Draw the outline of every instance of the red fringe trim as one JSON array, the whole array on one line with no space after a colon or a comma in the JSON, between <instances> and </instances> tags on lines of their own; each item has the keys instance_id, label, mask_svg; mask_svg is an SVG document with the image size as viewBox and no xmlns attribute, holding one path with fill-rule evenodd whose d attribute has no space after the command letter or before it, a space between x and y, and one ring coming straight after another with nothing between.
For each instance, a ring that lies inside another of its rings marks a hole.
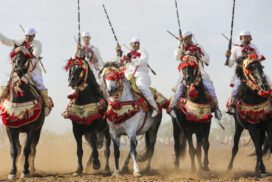
<instances>
[{"instance_id":1,"label":"red fringe trim","mask_svg":"<svg viewBox=\"0 0 272 182\"><path fill-rule=\"evenodd\" d=\"M85 119L83 119L77 116L70 115L66 118L68 118L73 122L80 124L87 125L91 125L93 122L94 121L103 117L102 116L99 112L98 114L91 115L87 120Z\"/></svg>"}]
</instances>

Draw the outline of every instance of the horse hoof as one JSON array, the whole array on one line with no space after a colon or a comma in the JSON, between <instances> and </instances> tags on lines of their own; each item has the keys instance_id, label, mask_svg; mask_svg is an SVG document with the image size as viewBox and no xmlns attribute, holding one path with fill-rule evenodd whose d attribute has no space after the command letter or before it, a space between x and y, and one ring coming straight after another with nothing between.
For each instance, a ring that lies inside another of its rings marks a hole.
<instances>
[{"instance_id":1,"label":"horse hoof","mask_svg":"<svg viewBox=\"0 0 272 182\"><path fill-rule=\"evenodd\" d=\"M104 172L105 170L105 174L108 174L106 175L110 174L110 167L108 166L106 166Z\"/></svg>"},{"instance_id":2,"label":"horse hoof","mask_svg":"<svg viewBox=\"0 0 272 182\"><path fill-rule=\"evenodd\" d=\"M14 174L9 174L8 176L8 180L16 180L16 175Z\"/></svg>"},{"instance_id":3,"label":"horse hoof","mask_svg":"<svg viewBox=\"0 0 272 182\"><path fill-rule=\"evenodd\" d=\"M129 169L128 166L126 166L122 168L122 173L124 174L128 174L129 173Z\"/></svg>"},{"instance_id":4,"label":"horse hoof","mask_svg":"<svg viewBox=\"0 0 272 182\"><path fill-rule=\"evenodd\" d=\"M100 169L101 165L99 159L97 163L98 164L94 164L93 162L93 169L96 170Z\"/></svg>"},{"instance_id":5,"label":"horse hoof","mask_svg":"<svg viewBox=\"0 0 272 182\"><path fill-rule=\"evenodd\" d=\"M22 173L20 178L22 179L30 177L30 175L28 174Z\"/></svg>"},{"instance_id":6,"label":"horse hoof","mask_svg":"<svg viewBox=\"0 0 272 182\"><path fill-rule=\"evenodd\" d=\"M133 176L137 178L142 176L140 172L133 172Z\"/></svg>"},{"instance_id":7,"label":"horse hoof","mask_svg":"<svg viewBox=\"0 0 272 182\"><path fill-rule=\"evenodd\" d=\"M261 173L260 176L261 178L268 177L270 175L267 173Z\"/></svg>"},{"instance_id":8,"label":"horse hoof","mask_svg":"<svg viewBox=\"0 0 272 182\"><path fill-rule=\"evenodd\" d=\"M74 172L73 175L74 176L79 176L83 173L78 172Z\"/></svg>"},{"instance_id":9,"label":"horse hoof","mask_svg":"<svg viewBox=\"0 0 272 182\"><path fill-rule=\"evenodd\" d=\"M120 170L115 170L112 175L114 177L119 177L120 176L119 171Z\"/></svg>"}]
</instances>

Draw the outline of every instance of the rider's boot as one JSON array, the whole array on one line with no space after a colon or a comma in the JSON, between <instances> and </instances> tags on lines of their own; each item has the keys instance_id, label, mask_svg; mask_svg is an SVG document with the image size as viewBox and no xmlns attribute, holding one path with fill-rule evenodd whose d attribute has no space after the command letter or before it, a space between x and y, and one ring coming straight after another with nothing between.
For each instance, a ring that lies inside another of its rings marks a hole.
<instances>
[{"instance_id":1,"label":"rider's boot","mask_svg":"<svg viewBox=\"0 0 272 182\"><path fill-rule=\"evenodd\" d=\"M235 96L231 96L229 103L229 106L226 113L231 114L229 115L234 115L235 113L235 109L237 100Z\"/></svg>"},{"instance_id":2,"label":"rider's boot","mask_svg":"<svg viewBox=\"0 0 272 182\"><path fill-rule=\"evenodd\" d=\"M48 116L50 114L51 110L53 107L53 102L51 98L51 97L48 96L48 90L41 90L40 92L43 100L44 102L44 107L45 105L44 112L45 116Z\"/></svg>"},{"instance_id":3,"label":"rider's boot","mask_svg":"<svg viewBox=\"0 0 272 182\"><path fill-rule=\"evenodd\" d=\"M0 89L0 100L6 98L8 95L8 86L1 86Z\"/></svg>"}]
</instances>

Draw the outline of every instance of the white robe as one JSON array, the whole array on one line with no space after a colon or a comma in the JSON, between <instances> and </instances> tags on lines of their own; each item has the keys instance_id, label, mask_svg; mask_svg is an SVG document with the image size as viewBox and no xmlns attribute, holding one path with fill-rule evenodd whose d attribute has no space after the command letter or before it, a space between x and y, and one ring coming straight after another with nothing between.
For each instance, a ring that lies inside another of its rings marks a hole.
<instances>
[{"instance_id":1,"label":"white robe","mask_svg":"<svg viewBox=\"0 0 272 182\"><path fill-rule=\"evenodd\" d=\"M32 54L36 57L30 61L32 61L32 65L35 65L36 63L36 66L33 71L32 71L29 73L33 80L36 86L39 90L46 90L46 88L43 82L42 71L39 61L41 60L37 59L41 56L42 50L42 43L37 40L33 40L30 44L30 45L33 49ZM10 47L19 46L24 42L24 39L14 40L6 37L0 33L0 41L2 44Z\"/></svg>"},{"instance_id":2,"label":"white robe","mask_svg":"<svg viewBox=\"0 0 272 182\"><path fill-rule=\"evenodd\" d=\"M85 51L86 55L85 53L85 58L86 60L89 64L90 68L93 72L97 81L99 84L100 86L101 84L101 82L99 76L99 69L101 69L104 65L104 63L100 54L100 52L98 48L92 45L82 45L88 47L88 49L90 49L94 52L96 59L97 57L97 62L95 63L91 62L90 57L91 57L90 53L91 54L88 50ZM79 50L78 52L76 49L75 56L79 56ZM83 49L85 49L84 47Z\"/></svg>"}]
</instances>

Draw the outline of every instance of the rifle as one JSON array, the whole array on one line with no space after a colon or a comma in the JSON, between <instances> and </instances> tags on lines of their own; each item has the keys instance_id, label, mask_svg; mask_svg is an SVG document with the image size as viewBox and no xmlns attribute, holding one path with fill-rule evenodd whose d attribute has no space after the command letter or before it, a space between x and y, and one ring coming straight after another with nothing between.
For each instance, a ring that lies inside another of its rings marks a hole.
<instances>
[{"instance_id":1,"label":"rifle","mask_svg":"<svg viewBox=\"0 0 272 182\"><path fill-rule=\"evenodd\" d=\"M78 20L77 24L78 22L78 41L77 41L80 45L81 43L81 33L80 18L80 0L77 0L77 7L78 13L77 11Z\"/></svg>"},{"instance_id":2,"label":"rifle","mask_svg":"<svg viewBox=\"0 0 272 182\"><path fill-rule=\"evenodd\" d=\"M36 58L40 63L42 68L45 73L47 73L45 68L41 60L42 60L42 57L38 57L40 58ZM20 27L23 32L25 33L25 30L21 24L19 24Z\"/></svg>"},{"instance_id":3,"label":"rifle","mask_svg":"<svg viewBox=\"0 0 272 182\"><path fill-rule=\"evenodd\" d=\"M182 37L182 33L180 19L178 7L177 0L175 0L175 5L176 11L177 19L179 30L179 36Z\"/></svg>"},{"instance_id":4,"label":"rifle","mask_svg":"<svg viewBox=\"0 0 272 182\"><path fill-rule=\"evenodd\" d=\"M232 20L231 25L230 38L228 46L228 51L231 51L232 41L233 32L234 22L235 7L235 1L237 0L233 0L233 4L232 15ZM228 65L229 63L229 58L230 58L228 55L225 63L225 65Z\"/></svg>"},{"instance_id":5,"label":"rifle","mask_svg":"<svg viewBox=\"0 0 272 182\"><path fill-rule=\"evenodd\" d=\"M167 29L167 33L168 33L174 38L178 40L178 37L168 30Z\"/></svg>"}]
</instances>

